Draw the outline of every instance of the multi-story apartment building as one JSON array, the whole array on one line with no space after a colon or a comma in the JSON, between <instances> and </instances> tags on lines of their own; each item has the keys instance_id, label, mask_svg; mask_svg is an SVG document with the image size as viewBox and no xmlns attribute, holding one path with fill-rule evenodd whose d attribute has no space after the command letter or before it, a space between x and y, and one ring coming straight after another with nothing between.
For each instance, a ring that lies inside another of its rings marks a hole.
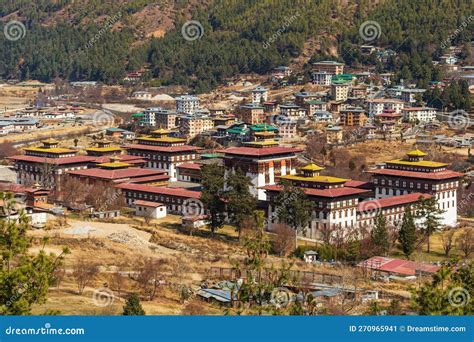
<instances>
[{"instance_id":1,"label":"multi-story apartment building","mask_svg":"<svg viewBox=\"0 0 474 342\"><path fill-rule=\"evenodd\" d=\"M241 106L240 109L240 119L245 123L253 125L253 124L264 123L266 118L264 111L264 107L263 106L258 104L250 103L251 104L246 104Z\"/></svg>"},{"instance_id":2,"label":"multi-story apartment building","mask_svg":"<svg viewBox=\"0 0 474 342\"><path fill-rule=\"evenodd\" d=\"M189 95L184 95L176 98L175 97L176 105L176 111L179 113L192 114L197 110L200 108L200 101L198 97Z\"/></svg>"},{"instance_id":3,"label":"multi-story apartment building","mask_svg":"<svg viewBox=\"0 0 474 342\"><path fill-rule=\"evenodd\" d=\"M156 127L161 127L165 129L172 129L176 127L177 113L174 111L166 109L159 107L152 107L144 110L143 114L143 121L147 126Z\"/></svg>"},{"instance_id":4,"label":"multi-story apartment building","mask_svg":"<svg viewBox=\"0 0 474 342\"><path fill-rule=\"evenodd\" d=\"M317 62L313 63L313 67L314 71L319 72L326 72L332 75L334 75L343 74L344 70L344 65L345 64L334 61L319 61L321 62Z\"/></svg>"},{"instance_id":5,"label":"multi-story apartment building","mask_svg":"<svg viewBox=\"0 0 474 342\"><path fill-rule=\"evenodd\" d=\"M212 130L214 127L214 120L209 116L204 116L189 115L180 117L180 128L179 128L181 135L188 138L192 138L204 132Z\"/></svg>"},{"instance_id":6,"label":"multi-story apartment building","mask_svg":"<svg viewBox=\"0 0 474 342\"><path fill-rule=\"evenodd\" d=\"M395 113L400 114L405 104L403 101L396 99L390 99L381 98L377 99L367 99L368 107L368 117L372 118L382 113L387 110L393 110Z\"/></svg>"},{"instance_id":7,"label":"multi-story apartment building","mask_svg":"<svg viewBox=\"0 0 474 342\"><path fill-rule=\"evenodd\" d=\"M425 123L434 121L436 118L436 110L435 108L425 107L405 107L407 108L403 108L402 112L404 121L409 122Z\"/></svg>"},{"instance_id":8,"label":"multi-story apartment building","mask_svg":"<svg viewBox=\"0 0 474 342\"><path fill-rule=\"evenodd\" d=\"M323 86L329 86L331 85L331 81L333 74L331 74L325 71L320 71L322 72L313 72L312 75L312 82L315 84Z\"/></svg>"},{"instance_id":9,"label":"multi-story apartment building","mask_svg":"<svg viewBox=\"0 0 474 342\"><path fill-rule=\"evenodd\" d=\"M333 100L338 101L346 101L348 97L350 84L346 82L333 82L331 85L331 96Z\"/></svg>"},{"instance_id":10,"label":"multi-story apartment building","mask_svg":"<svg viewBox=\"0 0 474 342\"><path fill-rule=\"evenodd\" d=\"M366 113L364 109L359 107L350 107L340 111L340 122L342 126L364 126L367 121L367 118Z\"/></svg>"},{"instance_id":11,"label":"multi-story apartment building","mask_svg":"<svg viewBox=\"0 0 474 342\"><path fill-rule=\"evenodd\" d=\"M263 102L268 100L268 89L264 87L260 86L258 86L252 90L252 103L257 104L259 104Z\"/></svg>"}]
</instances>

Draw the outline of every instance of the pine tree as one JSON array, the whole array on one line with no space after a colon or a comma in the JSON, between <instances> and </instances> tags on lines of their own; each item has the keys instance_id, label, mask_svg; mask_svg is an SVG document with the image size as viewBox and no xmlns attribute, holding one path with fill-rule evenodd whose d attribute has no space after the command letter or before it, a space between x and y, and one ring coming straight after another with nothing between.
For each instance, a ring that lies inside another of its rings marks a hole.
<instances>
[{"instance_id":1,"label":"pine tree","mask_svg":"<svg viewBox=\"0 0 474 342\"><path fill-rule=\"evenodd\" d=\"M140 301L139 297L137 294L133 293L127 300L123 308L123 315L126 316L138 316L145 315L145 312L142 307Z\"/></svg>"},{"instance_id":2,"label":"pine tree","mask_svg":"<svg viewBox=\"0 0 474 342\"><path fill-rule=\"evenodd\" d=\"M389 250L389 238L386 219L380 211L375 218L375 223L371 233L371 240L374 247L374 253L381 255L386 255Z\"/></svg>"},{"instance_id":3,"label":"pine tree","mask_svg":"<svg viewBox=\"0 0 474 342\"><path fill-rule=\"evenodd\" d=\"M401 227L399 233L398 239L401 245L402 251L408 259L413 252L415 248L416 240L417 240L416 227L413 216L410 209L406 208Z\"/></svg>"},{"instance_id":4,"label":"pine tree","mask_svg":"<svg viewBox=\"0 0 474 342\"><path fill-rule=\"evenodd\" d=\"M438 205L435 197L431 197L426 199L420 196L419 202L417 206L417 212L416 217L422 220L422 230L424 234L425 238L427 242L427 252L430 253L430 236L441 228L441 215L444 210L438 209Z\"/></svg>"},{"instance_id":5,"label":"pine tree","mask_svg":"<svg viewBox=\"0 0 474 342\"><path fill-rule=\"evenodd\" d=\"M278 220L282 223L284 223L294 229L295 233L300 232L304 234L311 221L313 208L313 202L309 201L305 193L299 188L294 186L288 182L283 182L283 190L278 195L275 200L276 205L275 210Z\"/></svg>"},{"instance_id":6,"label":"pine tree","mask_svg":"<svg viewBox=\"0 0 474 342\"><path fill-rule=\"evenodd\" d=\"M225 219L225 203L223 200L225 179L224 178L224 169L216 164L211 164L203 166L202 171L202 185L201 200L209 215L208 222L212 233L224 225Z\"/></svg>"},{"instance_id":7,"label":"pine tree","mask_svg":"<svg viewBox=\"0 0 474 342\"><path fill-rule=\"evenodd\" d=\"M4 203L0 211L1 216L6 218L0 219L0 256L1 260L0 269L0 315L29 315L33 304L40 304L45 303L49 286L55 283L54 271L62 264L64 254L69 253L66 248L59 256L48 254L43 250L36 254L29 251L33 239L26 234L30 227L28 219L24 213L20 212L18 220L9 218L16 210L12 193L0 193L0 202ZM47 242L47 238L43 242L43 247Z\"/></svg>"},{"instance_id":8,"label":"pine tree","mask_svg":"<svg viewBox=\"0 0 474 342\"><path fill-rule=\"evenodd\" d=\"M227 190L224 195L227 205L227 210L230 220L236 227L239 233L239 238L240 240L241 227L244 220L252 215L256 207L257 201L250 191L251 181L240 169L237 169L235 173L230 173L227 179Z\"/></svg>"}]
</instances>

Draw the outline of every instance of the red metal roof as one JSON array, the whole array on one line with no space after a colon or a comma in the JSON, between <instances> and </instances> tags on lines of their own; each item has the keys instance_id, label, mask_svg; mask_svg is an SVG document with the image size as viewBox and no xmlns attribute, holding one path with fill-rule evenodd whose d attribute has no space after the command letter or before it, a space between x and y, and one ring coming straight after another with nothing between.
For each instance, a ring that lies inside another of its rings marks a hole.
<instances>
[{"instance_id":1,"label":"red metal roof","mask_svg":"<svg viewBox=\"0 0 474 342\"><path fill-rule=\"evenodd\" d=\"M410 276L419 274L419 272L432 273L436 272L439 268L438 266L429 264L400 259L395 259L384 257L376 256L364 261L359 263L358 266L387 272L400 274Z\"/></svg>"},{"instance_id":2,"label":"red metal roof","mask_svg":"<svg viewBox=\"0 0 474 342\"><path fill-rule=\"evenodd\" d=\"M400 170L390 169L379 169L375 170L372 170L368 172L375 174L392 176L412 178L427 179L439 180L453 178L458 178L464 175L461 173L450 170L447 170L435 172L421 172Z\"/></svg>"},{"instance_id":3,"label":"red metal roof","mask_svg":"<svg viewBox=\"0 0 474 342\"><path fill-rule=\"evenodd\" d=\"M361 189L346 187L340 187L342 188L325 189L305 188L301 188L308 196L327 197L331 198L336 197L348 196L353 195L369 192L369 190ZM261 188L270 191L281 191L284 187L280 185L268 185Z\"/></svg>"},{"instance_id":4,"label":"red metal roof","mask_svg":"<svg viewBox=\"0 0 474 342\"><path fill-rule=\"evenodd\" d=\"M132 149L143 150L159 152L164 152L171 153L178 152L197 151L201 149L200 147L192 146L188 145L174 146L158 146L139 144L131 144L123 146L126 149Z\"/></svg>"},{"instance_id":5,"label":"red metal roof","mask_svg":"<svg viewBox=\"0 0 474 342\"><path fill-rule=\"evenodd\" d=\"M58 165L70 164L87 163L95 161L96 157L88 156L75 156L69 157L51 158L39 157L22 155L14 156L7 158L16 161L23 161L36 163L40 163L45 164L43 163Z\"/></svg>"},{"instance_id":6,"label":"red metal roof","mask_svg":"<svg viewBox=\"0 0 474 342\"><path fill-rule=\"evenodd\" d=\"M200 170L202 166L201 164L193 163L184 163L179 165L178 164L177 168L190 169L196 170Z\"/></svg>"},{"instance_id":7,"label":"red metal roof","mask_svg":"<svg viewBox=\"0 0 474 342\"><path fill-rule=\"evenodd\" d=\"M98 178L110 180L128 178L144 177L147 176L163 175L165 172L161 170L157 170L137 168L132 167L130 168L121 169L113 170L107 169L93 168L82 170L69 171L68 174L89 177L94 178Z\"/></svg>"},{"instance_id":8,"label":"red metal roof","mask_svg":"<svg viewBox=\"0 0 474 342\"><path fill-rule=\"evenodd\" d=\"M199 199L202 192L189 190L181 188L177 188L161 187L149 185L139 184L124 183L116 186L115 187L120 189L127 190L143 192L166 195L174 196L178 197L191 198Z\"/></svg>"},{"instance_id":9,"label":"red metal roof","mask_svg":"<svg viewBox=\"0 0 474 342\"><path fill-rule=\"evenodd\" d=\"M369 189L371 190L375 188L375 185L371 182L362 181L356 180L350 180L344 183L345 188L346 187L358 188L365 189Z\"/></svg>"},{"instance_id":10,"label":"red metal roof","mask_svg":"<svg viewBox=\"0 0 474 342\"><path fill-rule=\"evenodd\" d=\"M159 174L161 175L156 175L141 177L137 177L129 180L126 182L133 183L147 183L155 181L165 181L169 180L170 177L166 174Z\"/></svg>"},{"instance_id":11,"label":"red metal roof","mask_svg":"<svg viewBox=\"0 0 474 342\"><path fill-rule=\"evenodd\" d=\"M113 156L119 158L119 161L124 162L126 162L130 164L135 164L146 163L147 161L138 156L126 155L116 155L118 156ZM103 156L95 158L97 159L93 161L98 164L103 163L109 162L111 160L112 156Z\"/></svg>"},{"instance_id":12,"label":"red metal roof","mask_svg":"<svg viewBox=\"0 0 474 342\"><path fill-rule=\"evenodd\" d=\"M166 206L162 203L158 202L147 201L141 200L135 200L134 203L136 205L151 207L155 207Z\"/></svg>"},{"instance_id":13,"label":"red metal roof","mask_svg":"<svg viewBox=\"0 0 474 342\"><path fill-rule=\"evenodd\" d=\"M383 208L402 205L417 202L421 196L424 199L432 197L428 194L418 193L412 193L408 194L390 197L373 200L363 201L358 204L357 212L368 211Z\"/></svg>"},{"instance_id":14,"label":"red metal roof","mask_svg":"<svg viewBox=\"0 0 474 342\"><path fill-rule=\"evenodd\" d=\"M300 148L288 147L276 146L274 147L264 147L260 148L250 147L230 147L222 151L226 154L233 155L261 156L267 156L276 154L280 154L297 153L304 150Z\"/></svg>"}]
</instances>

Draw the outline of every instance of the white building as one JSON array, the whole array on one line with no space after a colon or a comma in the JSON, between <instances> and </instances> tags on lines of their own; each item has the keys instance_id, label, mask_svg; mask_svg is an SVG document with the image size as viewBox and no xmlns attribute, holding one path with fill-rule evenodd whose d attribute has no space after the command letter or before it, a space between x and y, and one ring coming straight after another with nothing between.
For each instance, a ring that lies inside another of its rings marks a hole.
<instances>
[{"instance_id":1,"label":"white building","mask_svg":"<svg viewBox=\"0 0 474 342\"><path fill-rule=\"evenodd\" d=\"M135 215L144 217L152 219L158 219L163 218L167 216L167 209L165 204L157 202L141 200L135 200L134 204L135 210Z\"/></svg>"},{"instance_id":2,"label":"white building","mask_svg":"<svg viewBox=\"0 0 474 342\"><path fill-rule=\"evenodd\" d=\"M401 114L403 108L405 103L403 101L396 99L391 99L380 98L376 99L371 99L367 100L368 106L368 115L372 118L382 113L387 110L393 110L397 114Z\"/></svg>"},{"instance_id":3,"label":"white building","mask_svg":"<svg viewBox=\"0 0 474 342\"><path fill-rule=\"evenodd\" d=\"M417 102L417 97L418 97L423 94L426 90L424 89L407 88L401 90L401 95L400 97L402 101L406 102L413 103Z\"/></svg>"},{"instance_id":4,"label":"white building","mask_svg":"<svg viewBox=\"0 0 474 342\"><path fill-rule=\"evenodd\" d=\"M305 117L306 113L305 109L293 103L286 103L280 105L280 113L281 115L289 118L296 119Z\"/></svg>"},{"instance_id":5,"label":"white building","mask_svg":"<svg viewBox=\"0 0 474 342\"><path fill-rule=\"evenodd\" d=\"M200 108L200 101L198 97L194 96L187 95L183 95L176 98L176 111L179 113L193 114L194 112Z\"/></svg>"},{"instance_id":6,"label":"white building","mask_svg":"<svg viewBox=\"0 0 474 342\"><path fill-rule=\"evenodd\" d=\"M349 83L332 83L331 86L331 94L332 98L336 101L346 101L348 97L349 91Z\"/></svg>"},{"instance_id":7,"label":"white building","mask_svg":"<svg viewBox=\"0 0 474 342\"><path fill-rule=\"evenodd\" d=\"M428 107L408 107L402 109L403 119L407 122L422 123L431 122L436 120L436 109Z\"/></svg>"},{"instance_id":8,"label":"white building","mask_svg":"<svg viewBox=\"0 0 474 342\"><path fill-rule=\"evenodd\" d=\"M252 103L259 104L262 102L267 101L268 99L268 89L264 87L260 86L258 86L252 90Z\"/></svg>"},{"instance_id":9,"label":"white building","mask_svg":"<svg viewBox=\"0 0 474 342\"><path fill-rule=\"evenodd\" d=\"M319 72L313 72L312 75L312 82L315 84L323 86L330 86L331 84L332 75L330 73L323 71Z\"/></svg>"},{"instance_id":10,"label":"white building","mask_svg":"<svg viewBox=\"0 0 474 342\"><path fill-rule=\"evenodd\" d=\"M176 123L177 113L174 111L162 108L163 107L152 107L144 110L143 122L148 126L157 127L161 127L165 129L171 129L176 127Z\"/></svg>"}]
</instances>

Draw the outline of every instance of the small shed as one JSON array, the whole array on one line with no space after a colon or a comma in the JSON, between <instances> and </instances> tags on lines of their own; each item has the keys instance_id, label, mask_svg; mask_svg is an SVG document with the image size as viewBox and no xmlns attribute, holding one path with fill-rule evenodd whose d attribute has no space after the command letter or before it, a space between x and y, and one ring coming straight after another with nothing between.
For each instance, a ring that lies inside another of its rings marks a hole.
<instances>
[{"instance_id":1,"label":"small shed","mask_svg":"<svg viewBox=\"0 0 474 342\"><path fill-rule=\"evenodd\" d=\"M163 218L167 216L167 209L165 204L158 202L147 201L141 200L136 200L134 203L135 210L135 214L138 216L147 217L153 219L158 219Z\"/></svg>"},{"instance_id":2,"label":"small shed","mask_svg":"<svg viewBox=\"0 0 474 342\"><path fill-rule=\"evenodd\" d=\"M304 252L304 257L303 257L305 262L309 263L313 263L317 261L318 252L311 250L309 251Z\"/></svg>"}]
</instances>

